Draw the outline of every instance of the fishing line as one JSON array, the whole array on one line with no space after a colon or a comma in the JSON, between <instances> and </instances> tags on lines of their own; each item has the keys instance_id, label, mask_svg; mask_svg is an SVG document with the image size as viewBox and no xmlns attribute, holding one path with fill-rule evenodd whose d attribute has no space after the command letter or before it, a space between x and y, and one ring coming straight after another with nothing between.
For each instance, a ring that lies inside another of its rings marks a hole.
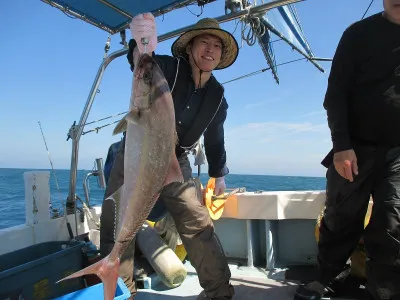
<instances>
[{"instance_id":1,"label":"fishing line","mask_svg":"<svg viewBox=\"0 0 400 300\"><path fill-rule=\"evenodd\" d=\"M232 79L222 83L222 85L235 81L252 76L259 74L271 69L271 67L267 67L267 68L262 69L246 74ZM307 58L300 58L298 59L297 59L285 62L279 64L275 64L275 66L280 66L291 63L303 60L310 60Z\"/></svg>"},{"instance_id":2,"label":"fishing line","mask_svg":"<svg viewBox=\"0 0 400 300\"><path fill-rule=\"evenodd\" d=\"M373 4L374 0L371 0L371 1L368 7L364 13L361 19L361 20L364 19L364 18L371 6Z\"/></svg>"}]
</instances>

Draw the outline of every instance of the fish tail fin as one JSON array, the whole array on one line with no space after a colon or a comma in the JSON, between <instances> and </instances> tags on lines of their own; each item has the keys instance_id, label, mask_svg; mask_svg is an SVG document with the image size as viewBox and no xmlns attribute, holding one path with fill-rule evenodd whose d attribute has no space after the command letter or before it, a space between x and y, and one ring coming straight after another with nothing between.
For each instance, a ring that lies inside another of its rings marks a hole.
<instances>
[{"instance_id":1,"label":"fish tail fin","mask_svg":"<svg viewBox=\"0 0 400 300\"><path fill-rule=\"evenodd\" d=\"M116 287L118 278L119 260L115 261L110 261L108 256L95 263L62 279L56 282L57 283L66 280L86 275L92 274L96 274L100 278L103 283L104 297L105 300L111 300L115 298Z\"/></svg>"},{"instance_id":2,"label":"fish tail fin","mask_svg":"<svg viewBox=\"0 0 400 300\"><path fill-rule=\"evenodd\" d=\"M118 275L118 270L117 268L115 274L109 274L106 278L102 278L104 295L104 300L113 300L115 297L117 283Z\"/></svg>"}]
</instances>

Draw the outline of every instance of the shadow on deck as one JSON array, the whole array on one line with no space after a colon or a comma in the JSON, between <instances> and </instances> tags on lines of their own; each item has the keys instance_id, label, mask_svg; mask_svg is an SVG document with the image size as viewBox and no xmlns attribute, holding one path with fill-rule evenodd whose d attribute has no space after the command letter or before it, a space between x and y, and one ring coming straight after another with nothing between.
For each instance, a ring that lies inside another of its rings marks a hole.
<instances>
[{"instance_id":1,"label":"shadow on deck","mask_svg":"<svg viewBox=\"0 0 400 300\"><path fill-rule=\"evenodd\" d=\"M235 288L235 294L233 300L263 300L267 299L278 300L293 300L295 291L297 287L300 283L306 283L311 281L315 278L317 273L315 267L301 266L294 266L287 270L269 274L265 270L258 268L241 267L231 266L232 276L231 282ZM150 289L144 289L140 290L134 300L196 300L196 298L202 290L195 272L190 265L188 269L188 275L185 281L180 287L173 289L168 289L161 283L154 280L154 286ZM363 282L356 278L349 276L344 282L338 283L333 286L336 291L334 295L328 295L323 299L348 299L357 300L366 299L364 292Z\"/></svg>"}]
</instances>

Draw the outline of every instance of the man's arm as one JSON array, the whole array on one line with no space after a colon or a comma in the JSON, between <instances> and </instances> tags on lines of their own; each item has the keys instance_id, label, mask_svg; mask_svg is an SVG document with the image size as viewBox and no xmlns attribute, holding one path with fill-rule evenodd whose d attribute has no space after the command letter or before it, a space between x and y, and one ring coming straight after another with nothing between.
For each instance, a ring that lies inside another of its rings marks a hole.
<instances>
[{"instance_id":1,"label":"man's arm","mask_svg":"<svg viewBox=\"0 0 400 300\"><path fill-rule=\"evenodd\" d=\"M353 148L349 133L349 122L348 109L349 93L354 82L355 71L354 38L350 26L343 34L340 41L333 59L331 70L328 81L328 86L323 105L327 111L328 121L328 125L330 129L333 144L334 152L338 152L351 149Z\"/></svg>"},{"instance_id":2,"label":"man's arm","mask_svg":"<svg viewBox=\"0 0 400 300\"><path fill-rule=\"evenodd\" d=\"M162 71L168 82L170 87L172 87L176 72L177 64L177 60L171 56L165 55L158 55L152 52L152 56L156 61ZM131 39L129 42L129 47L127 57L132 72L134 69L134 62L136 61L139 54L138 48L135 40Z\"/></svg>"},{"instance_id":3,"label":"man's arm","mask_svg":"<svg viewBox=\"0 0 400 300\"><path fill-rule=\"evenodd\" d=\"M128 44L128 48L127 59L130 65L131 70L133 73L134 67L134 62L137 61L137 55L139 55L139 53L135 39L130 39L129 43Z\"/></svg>"},{"instance_id":4,"label":"man's arm","mask_svg":"<svg viewBox=\"0 0 400 300\"><path fill-rule=\"evenodd\" d=\"M208 172L210 177L219 178L217 177L222 177L228 174L229 170L226 165L226 156L224 136L224 123L226 119L227 115L228 104L224 98L220 107L216 115L204 133L204 140L205 152L209 168Z\"/></svg>"}]
</instances>

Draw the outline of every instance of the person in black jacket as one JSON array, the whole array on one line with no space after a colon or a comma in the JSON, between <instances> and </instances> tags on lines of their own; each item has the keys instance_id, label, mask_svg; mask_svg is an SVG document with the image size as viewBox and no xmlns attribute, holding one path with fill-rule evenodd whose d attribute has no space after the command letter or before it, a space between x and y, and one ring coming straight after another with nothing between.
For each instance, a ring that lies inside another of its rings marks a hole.
<instances>
[{"instance_id":1,"label":"person in black jacket","mask_svg":"<svg viewBox=\"0 0 400 300\"><path fill-rule=\"evenodd\" d=\"M161 68L170 86L174 103L178 141L176 153L185 181L184 183L173 183L164 187L159 198L148 219L154 222L164 217L166 212L172 216L191 263L197 271L200 283L204 290L200 297L207 299L223 300L232 298L234 290L230 283L231 275L223 249L215 232L213 224L207 209L202 203L198 186L192 178L192 171L188 157L189 151L195 147L203 134L205 152L209 167L208 176L216 178L215 194L223 194L225 187L224 176L230 172L226 164L226 155L224 139L224 125L227 115L228 105L224 96L224 89L212 74L212 70L225 69L235 62L238 54L238 44L230 33L221 29L216 20L207 18L199 20L193 29L181 35L172 45L172 56L154 54L155 44L157 43L154 18L150 13L134 17L131 23L132 36L127 57L133 72L134 68L134 57L139 51L144 52L141 37L148 37L150 42L147 47ZM124 160L124 150L125 140L123 140L113 164L109 178L102 207L101 226L101 253L106 256L114 246L115 203L107 200L123 184ZM134 297L136 291L133 276L133 250L124 256L121 262L120 274Z\"/></svg>"},{"instance_id":2,"label":"person in black jacket","mask_svg":"<svg viewBox=\"0 0 400 300\"><path fill-rule=\"evenodd\" d=\"M298 288L295 299L319 299L327 293L331 284L346 273L346 263L361 237L363 237L367 256L366 267L366 288L368 296L372 299L400 299L400 0L383 0L384 11L357 22L348 27L342 35L334 57L328 83L324 104L326 110L334 148L321 163L327 168L327 184L325 210L321 222L318 249L319 276L317 280ZM371 197L373 201L372 213L368 225L364 231L364 220Z\"/></svg>"}]
</instances>

